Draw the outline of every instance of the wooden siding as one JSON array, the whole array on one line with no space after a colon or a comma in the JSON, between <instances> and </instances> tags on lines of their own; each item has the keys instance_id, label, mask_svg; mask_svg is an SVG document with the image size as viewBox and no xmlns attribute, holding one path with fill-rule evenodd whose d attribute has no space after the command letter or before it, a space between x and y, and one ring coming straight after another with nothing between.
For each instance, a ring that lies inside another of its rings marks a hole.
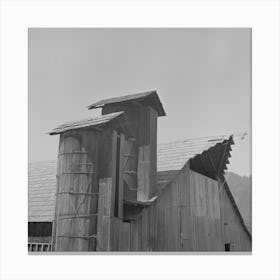
<instances>
[{"instance_id":1,"label":"wooden siding","mask_svg":"<svg viewBox=\"0 0 280 280\"><path fill-rule=\"evenodd\" d=\"M131 250L140 251L225 251L225 243L230 243L233 251L251 251L251 242L249 234L245 230L236 211L233 207L227 192L223 189L217 181L202 175L193 171L189 168L189 164L186 164L173 181L167 185L159 198L150 206L144 209L135 221L131 221Z\"/></svg>"},{"instance_id":2,"label":"wooden siding","mask_svg":"<svg viewBox=\"0 0 280 280\"><path fill-rule=\"evenodd\" d=\"M152 193L156 192L157 186L156 180L157 168L157 120L158 114L156 110L149 106L134 102L134 104L124 104L118 103L105 105L102 110L102 114L112 114L112 112L124 111L124 117L122 125L125 134L124 153L124 171L123 175L124 185L124 200L132 200L145 201L149 199Z\"/></svg>"},{"instance_id":3,"label":"wooden siding","mask_svg":"<svg viewBox=\"0 0 280 280\"><path fill-rule=\"evenodd\" d=\"M97 226L98 230L97 237L97 244L96 251L130 251L130 224L122 221L122 219L114 216L113 210L111 206L112 194L112 178L106 178L104 179L100 179L99 184L99 190L98 213L98 221Z\"/></svg>"},{"instance_id":4,"label":"wooden siding","mask_svg":"<svg viewBox=\"0 0 280 280\"><path fill-rule=\"evenodd\" d=\"M112 209L111 205L112 195L112 179L110 178L106 178L104 179L100 179L99 182L99 192L98 209L97 232L97 243L96 250L99 251L110 251L111 227L111 220L113 215L112 211L114 208Z\"/></svg>"},{"instance_id":5,"label":"wooden siding","mask_svg":"<svg viewBox=\"0 0 280 280\"><path fill-rule=\"evenodd\" d=\"M124 196L123 194L124 199L129 200L136 200L137 196L137 160L138 156L137 149L137 142L135 138L130 138L126 139L124 144L123 159L123 168Z\"/></svg>"},{"instance_id":6,"label":"wooden siding","mask_svg":"<svg viewBox=\"0 0 280 280\"><path fill-rule=\"evenodd\" d=\"M189 171L190 181L190 191L191 211L191 215L192 221L191 225L193 233L192 236L192 241L194 245L194 251L223 251L223 243L221 229L219 191L218 186L218 182L214 180L195 172L191 170Z\"/></svg>"},{"instance_id":7,"label":"wooden siding","mask_svg":"<svg viewBox=\"0 0 280 280\"><path fill-rule=\"evenodd\" d=\"M227 184L222 181L220 183L219 181L220 195L221 222L223 233L224 240L224 244L226 243L230 243L230 251L252 251L251 236L247 232L241 222L241 218L238 216L238 212L234 209L233 202L231 201Z\"/></svg>"},{"instance_id":8,"label":"wooden siding","mask_svg":"<svg viewBox=\"0 0 280 280\"><path fill-rule=\"evenodd\" d=\"M121 167L123 168L123 183L124 181L123 190L123 198L126 200L136 200L137 196L137 173L138 151L138 136L139 116L140 112L139 106L133 105L128 106L116 104L110 104L103 107L102 114L106 114L120 111L124 111L124 120L122 124L122 129L123 127L125 137L124 142L123 150Z\"/></svg>"},{"instance_id":9,"label":"wooden siding","mask_svg":"<svg viewBox=\"0 0 280 280\"><path fill-rule=\"evenodd\" d=\"M98 164L98 141L99 133L92 130L77 130L64 133L60 135L57 174L57 188L56 199L55 220L53 230L53 247L55 251L90 251L95 250L96 244L97 211L98 193L97 172Z\"/></svg>"},{"instance_id":10,"label":"wooden siding","mask_svg":"<svg viewBox=\"0 0 280 280\"><path fill-rule=\"evenodd\" d=\"M38 236L36 237L28 236L28 243L51 243L52 241L52 236Z\"/></svg>"},{"instance_id":11,"label":"wooden siding","mask_svg":"<svg viewBox=\"0 0 280 280\"><path fill-rule=\"evenodd\" d=\"M177 175L176 179L167 185L159 198L147 208L145 208L135 221L131 221L131 229L132 233L131 240L132 242L131 249L137 251L189 251L193 250L191 224L191 210L190 195L189 164Z\"/></svg>"},{"instance_id":12,"label":"wooden siding","mask_svg":"<svg viewBox=\"0 0 280 280\"><path fill-rule=\"evenodd\" d=\"M138 138L139 147L138 148L138 178L137 201L147 201L156 190L157 160L157 112L150 107L146 107L141 109L140 116Z\"/></svg>"}]
</instances>

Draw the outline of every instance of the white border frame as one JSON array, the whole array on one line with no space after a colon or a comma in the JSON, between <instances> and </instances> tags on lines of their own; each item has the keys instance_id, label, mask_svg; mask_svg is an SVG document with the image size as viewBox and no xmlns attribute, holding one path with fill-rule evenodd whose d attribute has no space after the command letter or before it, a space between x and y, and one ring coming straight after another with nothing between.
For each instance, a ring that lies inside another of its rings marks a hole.
<instances>
[{"instance_id":1,"label":"white border frame","mask_svg":"<svg viewBox=\"0 0 280 280\"><path fill-rule=\"evenodd\" d=\"M280 279L279 266L280 262L279 245L279 159L279 1L145 1L139 2L117 1L58 1L22 1L1 1L1 148L0 241L0 273L1 279L120 279ZM143 255L128 256L84 255L31 256L27 254L27 130L28 126L27 79L27 27L252 27L253 31L253 164L253 255L209 255L177 255L171 256L161 255L157 256Z\"/></svg>"}]
</instances>

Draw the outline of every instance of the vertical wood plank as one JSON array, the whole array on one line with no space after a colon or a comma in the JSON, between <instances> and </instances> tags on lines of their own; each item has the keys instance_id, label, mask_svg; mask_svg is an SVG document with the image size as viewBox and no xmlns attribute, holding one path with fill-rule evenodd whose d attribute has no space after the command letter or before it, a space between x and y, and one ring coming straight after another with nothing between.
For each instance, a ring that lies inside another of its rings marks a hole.
<instances>
[{"instance_id":1,"label":"vertical wood plank","mask_svg":"<svg viewBox=\"0 0 280 280\"><path fill-rule=\"evenodd\" d=\"M156 144L157 138L157 133L156 129L157 123L157 112L153 108L149 107L143 107L140 112L139 132L138 133L139 137L138 160L138 179L137 200L141 201L145 201L149 199L150 195L156 190L156 162L157 148Z\"/></svg>"},{"instance_id":2,"label":"vertical wood plank","mask_svg":"<svg viewBox=\"0 0 280 280\"><path fill-rule=\"evenodd\" d=\"M125 139L124 134L121 134L120 137L120 151L119 174L119 182L118 184L119 188L119 192L118 211L118 215L121 220L123 217L123 209L124 191L124 182L123 178L124 170L124 151Z\"/></svg>"},{"instance_id":3,"label":"vertical wood plank","mask_svg":"<svg viewBox=\"0 0 280 280\"><path fill-rule=\"evenodd\" d=\"M95 250L95 244L97 225L96 223L98 190L97 179L98 155L98 145L99 133L92 130L79 130L66 132L61 135L61 142L59 146L59 156L57 173L57 186L56 209L53 236L54 251L88 251Z\"/></svg>"},{"instance_id":4,"label":"vertical wood plank","mask_svg":"<svg viewBox=\"0 0 280 280\"><path fill-rule=\"evenodd\" d=\"M112 211L110 211L110 216L113 217L114 215L115 204L116 186L116 174L117 156L117 138L118 136L116 131L114 129L112 132L112 141L111 146L112 144L111 153L111 176L112 180L111 191L111 199L110 204L111 202L111 207Z\"/></svg>"},{"instance_id":5,"label":"vertical wood plank","mask_svg":"<svg viewBox=\"0 0 280 280\"><path fill-rule=\"evenodd\" d=\"M111 207L111 190L112 192L111 185L111 178L105 178L99 180L99 190L98 211L97 234L97 251L109 251L110 249L110 238L111 218L110 220L112 208Z\"/></svg>"}]
</instances>

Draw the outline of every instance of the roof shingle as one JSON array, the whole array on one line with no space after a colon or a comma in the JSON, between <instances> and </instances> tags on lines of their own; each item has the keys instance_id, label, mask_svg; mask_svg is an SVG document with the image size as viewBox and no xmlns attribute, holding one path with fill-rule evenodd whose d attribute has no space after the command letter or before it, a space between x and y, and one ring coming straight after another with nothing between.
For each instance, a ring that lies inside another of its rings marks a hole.
<instances>
[{"instance_id":1,"label":"roof shingle","mask_svg":"<svg viewBox=\"0 0 280 280\"><path fill-rule=\"evenodd\" d=\"M95 118L91 118L75 121L71 121L63 124L52 130L49 134L52 135L63 133L63 132L76 129L88 127L97 127L97 126L105 124L109 122L123 114L123 112L116 112L114 113L108 114L99 116Z\"/></svg>"},{"instance_id":2,"label":"roof shingle","mask_svg":"<svg viewBox=\"0 0 280 280\"><path fill-rule=\"evenodd\" d=\"M196 138L179 141L171 142L162 144L158 144L157 155L157 170L161 171L180 170L188 160L194 157L199 154L201 154L205 151L213 147L217 144L229 139L230 135L222 135L218 136L212 136Z\"/></svg>"},{"instance_id":3,"label":"roof shingle","mask_svg":"<svg viewBox=\"0 0 280 280\"><path fill-rule=\"evenodd\" d=\"M56 161L46 161L48 162L29 163L28 178L28 222L40 222L51 221L53 220L55 205L56 179Z\"/></svg>"}]
</instances>

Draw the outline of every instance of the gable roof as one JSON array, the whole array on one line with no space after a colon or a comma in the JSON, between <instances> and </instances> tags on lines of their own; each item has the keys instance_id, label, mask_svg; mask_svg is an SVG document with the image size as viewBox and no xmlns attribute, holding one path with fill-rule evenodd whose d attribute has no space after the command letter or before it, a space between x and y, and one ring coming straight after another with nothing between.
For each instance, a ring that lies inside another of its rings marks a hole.
<instances>
[{"instance_id":1,"label":"gable roof","mask_svg":"<svg viewBox=\"0 0 280 280\"><path fill-rule=\"evenodd\" d=\"M116 113L112 113L104 115L99 116L95 118L91 118L79 120L77 121L70 121L61 125L54 129L48 134L52 135L59 134L68 131L83 128L98 128L98 127L107 123L115 119L123 114L123 112L114 112Z\"/></svg>"},{"instance_id":2,"label":"gable roof","mask_svg":"<svg viewBox=\"0 0 280 280\"><path fill-rule=\"evenodd\" d=\"M170 142L171 143L158 144L157 153L157 183L159 188L163 188L166 184L170 182L188 161L202 155L206 151L211 151L211 149L218 150L217 145L224 143L230 139L230 136L226 136L216 136L196 138L187 140ZM29 166L28 207L28 213L29 221L52 221L53 219L55 202L56 182L56 161L46 161L48 162L30 163Z\"/></svg>"},{"instance_id":3,"label":"gable roof","mask_svg":"<svg viewBox=\"0 0 280 280\"><path fill-rule=\"evenodd\" d=\"M231 136L229 135L220 135L218 136L211 136L195 138L161 144L158 145L157 154L157 170L161 171L180 170L185 164L189 159L193 158L197 155L202 154L203 152L208 150L216 145L220 143L225 143L225 141L229 140Z\"/></svg>"},{"instance_id":4,"label":"gable roof","mask_svg":"<svg viewBox=\"0 0 280 280\"><path fill-rule=\"evenodd\" d=\"M158 113L158 116L165 116L166 114L160 100L156 91L154 90L155 91L151 91L128 95L101 100L92 104L88 106L88 109L92 109L102 107L106 105L119 103L117 104L125 104L133 102L138 102L145 106L150 106L155 109Z\"/></svg>"}]
</instances>

